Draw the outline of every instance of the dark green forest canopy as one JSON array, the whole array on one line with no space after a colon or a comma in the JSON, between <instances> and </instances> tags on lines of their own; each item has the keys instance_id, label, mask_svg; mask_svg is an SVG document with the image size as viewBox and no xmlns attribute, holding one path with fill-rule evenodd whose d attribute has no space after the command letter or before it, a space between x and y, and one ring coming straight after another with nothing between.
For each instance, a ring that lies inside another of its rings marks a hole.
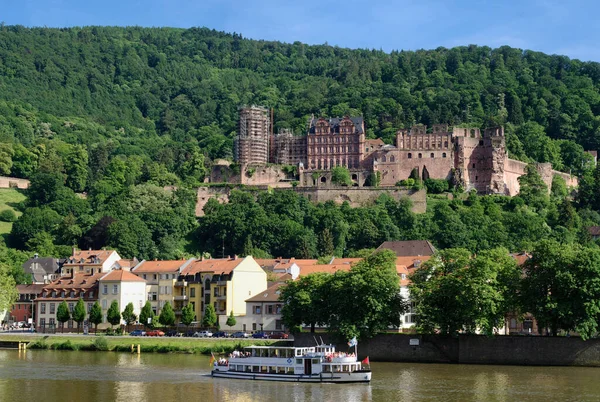
<instances>
[{"instance_id":1,"label":"dark green forest canopy","mask_svg":"<svg viewBox=\"0 0 600 402\"><path fill-rule=\"evenodd\" d=\"M323 45L309 46L298 42L291 44L243 39L241 35L224 33L204 28L181 29L128 27L91 27L56 29L3 26L0 30L0 141L19 141L28 148L40 139L58 138L68 143L86 145L88 149L109 141L111 154L140 155L162 164L181 177L172 161L186 157L194 145L210 158L231 157L233 137L236 129L237 107L242 104L259 104L275 108L275 130L287 127L304 134L309 115L339 116L347 113L365 116L368 137L380 137L391 144L397 129L419 123L430 125L435 123L466 124L480 127L506 123L509 149L512 158L553 163L556 168L575 168L577 164L571 160L573 149L598 149L600 144L600 64L507 47L497 48L470 46L430 50L386 52L362 49L354 50Z\"/></svg>"}]
</instances>

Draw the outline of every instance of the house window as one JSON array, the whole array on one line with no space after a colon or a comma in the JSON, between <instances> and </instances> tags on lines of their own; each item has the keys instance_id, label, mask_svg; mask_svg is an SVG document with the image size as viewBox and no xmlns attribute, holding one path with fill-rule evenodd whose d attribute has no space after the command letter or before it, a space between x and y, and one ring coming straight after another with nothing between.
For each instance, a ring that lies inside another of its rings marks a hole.
<instances>
[{"instance_id":1,"label":"house window","mask_svg":"<svg viewBox=\"0 0 600 402\"><path fill-rule=\"evenodd\" d=\"M268 305L267 308L267 314L273 314L273 305Z\"/></svg>"},{"instance_id":2,"label":"house window","mask_svg":"<svg viewBox=\"0 0 600 402\"><path fill-rule=\"evenodd\" d=\"M83 298L85 293L84 291L80 291L80 295L79 293L80 298Z\"/></svg>"},{"instance_id":3,"label":"house window","mask_svg":"<svg viewBox=\"0 0 600 402\"><path fill-rule=\"evenodd\" d=\"M218 287L215 287L213 290L213 295L214 297L218 297L219 296Z\"/></svg>"},{"instance_id":4,"label":"house window","mask_svg":"<svg viewBox=\"0 0 600 402\"><path fill-rule=\"evenodd\" d=\"M49 320L49 324L51 328L55 326L55 318L50 318Z\"/></svg>"},{"instance_id":5,"label":"house window","mask_svg":"<svg viewBox=\"0 0 600 402\"><path fill-rule=\"evenodd\" d=\"M94 293L95 292L91 291L89 293L89 298L92 299L94 298Z\"/></svg>"},{"instance_id":6,"label":"house window","mask_svg":"<svg viewBox=\"0 0 600 402\"><path fill-rule=\"evenodd\" d=\"M68 323L68 328L73 328L73 320L69 320Z\"/></svg>"},{"instance_id":7,"label":"house window","mask_svg":"<svg viewBox=\"0 0 600 402\"><path fill-rule=\"evenodd\" d=\"M195 297L195 288L191 288L190 291L190 297Z\"/></svg>"},{"instance_id":8,"label":"house window","mask_svg":"<svg viewBox=\"0 0 600 402\"><path fill-rule=\"evenodd\" d=\"M104 299L102 301L102 309L107 309L107 301L108 300Z\"/></svg>"},{"instance_id":9,"label":"house window","mask_svg":"<svg viewBox=\"0 0 600 402\"><path fill-rule=\"evenodd\" d=\"M46 312L46 303L41 303L40 306L41 306L40 308L41 310L41 314L45 314Z\"/></svg>"},{"instance_id":10,"label":"house window","mask_svg":"<svg viewBox=\"0 0 600 402\"><path fill-rule=\"evenodd\" d=\"M93 306L93 304L92 303L88 303L87 305L87 309L88 313L90 313Z\"/></svg>"},{"instance_id":11,"label":"house window","mask_svg":"<svg viewBox=\"0 0 600 402\"><path fill-rule=\"evenodd\" d=\"M103 285L103 293L104 295L108 294L108 285L104 284L106 285Z\"/></svg>"},{"instance_id":12,"label":"house window","mask_svg":"<svg viewBox=\"0 0 600 402\"><path fill-rule=\"evenodd\" d=\"M253 313L256 314L261 314L261 306L254 306L253 309L254 310Z\"/></svg>"},{"instance_id":13,"label":"house window","mask_svg":"<svg viewBox=\"0 0 600 402\"><path fill-rule=\"evenodd\" d=\"M72 313L74 308L74 303L68 303L68 307L70 312Z\"/></svg>"},{"instance_id":14,"label":"house window","mask_svg":"<svg viewBox=\"0 0 600 402\"><path fill-rule=\"evenodd\" d=\"M43 327L45 326L45 318L41 318L40 321L40 326Z\"/></svg>"},{"instance_id":15,"label":"house window","mask_svg":"<svg viewBox=\"0 0 600 402\"><path fill-rule=\"evenodd\" d=\"M145 274L143 274L143 279L146 280L147 279L147 275Z\"/></svg>"},{"instance_id":16,"label":"house window","mask_svg":"<svg viewBox=\"0 0 600 402\"><path fill-rule=\"evenodd\" d=\"M283 326L282 320L276 320L275 323L275 329L278 330L282 330Z\"/></svg>"},{"instance_id":17,"label":"house window","mask_svg":"<svg viewBox=\"0 0 600 402\"><path fill-rule=\"evenodd\" d=\"M157 274L153 274L153 279L156 280L157 278Z\"/></svg>"},{"instance_id":18,"label":"house window","mask_svg":"<svg viewBox=\"0 0 600 402\"><path fill-rule=\"evenodd\" d=\"M55 303L50 303L50 305L49 310L50 314L55 314L55 305L56 307Z\"/></svg>"},{"instance_id":19,"label":"house window","mask_svg":"<svg viewBox=\"0 0 600 402\"><path fill-rule=\"evenodd\" d=\"M252 330L255 331L256 331L257 327L257 325L258 324L254 323L252 325Z\"/></svg>"},{"instance_id":20,"label":"house window","mask_svg":"<svg viewBox=\"0 0 600 402\"><path fill-rule=\"evenodd\" d=\"M73 298L75 297L75 292L73 289L70 293L70 297Z\"/></svg>"},{"instance_id":21,"label":"house window","mask_svg":"<svg viewBox=\"0 0 600 402\"><path fill-rule=\"evenodd\" d=\"M63 290L61 293L61 297L64 298L66 294L67 293Z\"/></svg>"},{"instance_id":22,"label":"house window","mask_svg":"<svg viewBox=\"0 0 600 402\"><path fill-rule=\"evenodd\" d=\"M276 304L276 314L281 314L281 312L282 306L278 304L277 306Z\"/></svg>"},{"instance_id":23,"label":"house window","mask_svg":"<svg viewBox=\"0 0 600 402\"><path fill-rule=\"evenodd\" d=\"M115 284L113 286L113 294L118 294L118 286L119 285Z\"/></svg>"}]
</instances>

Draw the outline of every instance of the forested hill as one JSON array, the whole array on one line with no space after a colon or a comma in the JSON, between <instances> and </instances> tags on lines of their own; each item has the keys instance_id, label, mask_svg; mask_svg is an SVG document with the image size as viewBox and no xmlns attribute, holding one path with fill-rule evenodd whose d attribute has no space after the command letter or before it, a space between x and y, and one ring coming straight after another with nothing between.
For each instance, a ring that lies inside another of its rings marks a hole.
<instances>
[{"instance_id":1,"label":"forested hill","mask_svg":"<svg viewBox=\"0 0 600 402\"><path fill-rule=\"evenodd\" d=\"M364 116L369 135L392 143L396 129L416 124L448 123L481 126L506 123L511 158L552 162L558 170L579 167L582 149L600 149L600 64L506 47L496 49L474 46L388 53L374 50L353 50L323 45L313 46L251 40L203 28L188 29L95 27L55 29L2 26L0 30L0 141L19 142L29 149L41 140L60 139L68 143L86 145L89 151L110 139L109 154L139 155L157 162L181 177L173 161L189 155L192 147L210 158L231 156L238 106L242 104L266 105L275 109L275 129L287 127L303 134L309 114L336 116L356 113Z\"/></svg>"}]
</instances>

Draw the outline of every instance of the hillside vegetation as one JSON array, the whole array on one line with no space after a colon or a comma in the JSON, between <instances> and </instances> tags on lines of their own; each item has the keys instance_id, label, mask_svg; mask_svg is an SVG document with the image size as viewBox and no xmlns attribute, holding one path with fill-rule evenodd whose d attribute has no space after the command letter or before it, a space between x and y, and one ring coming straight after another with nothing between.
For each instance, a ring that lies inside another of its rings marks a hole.
<instances>
[{"instance_id":1,"label":"hillside vegetation","mask_svg":"<svg viewBox=\"0 0 600 402\"><path fill-rule=\"evenodd\" d=\"M123 258L176 259L201 254L305 257L358 255L388 239L431 239L438 248L463 247L475 253L501 245L514 252L530 249L535 241L550 237L562 243L596 245L587 234L587 226L600 224L600 171L585 161L584 149L597 149L600 144L600 65L506 47L495 49L475 46L393 53L248 40L238 35L200 29L94 27L57 29L0 26L0 174L32 179L19 219L13 224L6 246L0 246L0 264L8 265L17 281L23 281L19 265L35 251L42 256L69 256L72 246L116 249ZM363 115L369 136L392 142L397 129L415 124L445 123L475 126L505 124L510 157L525 161L551 162L556 169L570 170L581 177L579 194L573 197L560 179L553 183L550 196L534 170L522 179L520 197L480 197L473 194L451 200L438 198L425 215L414 215L405 199L399 202L383 197L373 206L358 208L330 203L314 205L290 191L258 194L234 192L228 205L207 202L204 217L195 219L196 186L202 182L214 158L231 157L239 104L259 104L275 108L275 130L287 127L304 134L309 116ZM177 185L178 191L165 191L168 185Z\"/></svg>"}]
</instances>

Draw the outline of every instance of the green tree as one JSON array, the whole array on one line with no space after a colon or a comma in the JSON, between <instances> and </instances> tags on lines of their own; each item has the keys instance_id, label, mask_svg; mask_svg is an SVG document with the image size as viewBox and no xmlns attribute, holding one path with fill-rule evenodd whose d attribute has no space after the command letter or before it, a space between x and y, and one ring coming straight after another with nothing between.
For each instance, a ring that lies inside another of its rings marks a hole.
<instances>
[{"instance_id":1,"label":"green tree","mask_svg":"<svg viewBox=\"0 0 600 402\"><path fill-rule=\"evenodd\" d=\"M76 145L71 147L68 153L64 159L65 165L65 171L67 175L66 182L66 186L77 192L83 191L86 187L88 172L88 153L85 147L81 145Z\"/></svg>"},{"instance_id":2,"label":"green tree","mask_svg":"<svg viewBox=\"0 0 600 402\"><path fill-rule=\"evenodd\" d=\"M12 145L7 143L0 143L0 174L6 175L10 174L13 163L12 156L13 158L14 153Z\"/></svg>"},{"instance_id":3,"label":"green tree","mask_svg":"<svg viewBox=\"0 0 600 402\"><path fill-rule=\"evenodd\" d=\"M523 311L530 312L536 318L540 331L544 328L549 328L553 336L557 336L560 330L569 331L576 330L585 340L598 332L598 317L600 317L600 284L598 280L600 276L600 250L596 248L585 248L578 245L564 245L552 240L545 240L538 243L532 253L532 257L524 265L524 276L522 280L520 292Z\"/></svg>"},{"instance_id":4,"label":"green tree","mask_svg":"<svg viewBox=\"0 0 600 402\"><path fill-rule=\"evenodd\" d=\"M226 322L226 325L230 327L231 327L235 326L237 322L233 314L233 310L232 310Z\"/></svg>"},{"instance_id":5,"label":"green tree","mask_svg":"<svg viewBox=\"0 0 600 402\"><path fill-rule=\"evenodd\" d=\"M188 326L194 321L195 317L194 309L192 304L186 304L188 305L184 306L182 310L181 321L184 325Z\"/></svg>"},{"instance_id":6,"label":"green tree","mask_svg":"<svg viewBox=\"0 0 600 402\"><path fill-rule=\"evenodd\" d=\"M352 186L352 182L349 170L342 166L335 166L331 171L332 183L344 186Z\"/></svg>"},{"instance_id":7,"label":"green tree","mask_svg":"<svg viewBox=\"0 0 600 402\"><path fill-rule=\"evenodd\" d=\"M82 299L80 298L76 304L73 311L72 316L73 320L78 323L77 324L77 328L79 334L80 325L84 322L86 315L86 310L85 305Z\"/></svg>"},{"instance_id":8,"label":"green tree","mask_svg":"<svg viewBox=\"0 0 600 402\"><path fill-rule=\"evenodd\" d=\"M16 283L13 277L10 273L10 267L4 263L0 263L0 310L4 311L9 309L18 299L19 293L16 287Z\"/></svg>"},{"instance_id":9,"label":"green tree","mask_svg":"<svg viewBox=\"0 0 600 402\"><path fill-rule=\"evenodd\" d=\"M125 308L121 314L122 318L125 322L127 327L127 331L129 331L129 326L134 323L135 323L137 319L137 315L134 313L134 309L133 302L132 304L131 302L127 304Z\"/></svg>"},{"instance_id":10,"label":"green tree","mask_svg":"<svg viewBox=\"0 0 600 402\"><path fill-rule=\"evenodd\" d=\"M111 325L112 326L119 325L121 321L121 314L120 314L118 302L114 299L111 303L107 312L107 320Z\"/></svg>"},{"instance_id":11,"label":"green tree","mask_svg":"<svg viewBox=\"0 0 600 402\"><path fill-rule=\"evenodd\" d=\"M165 326L170 326L174 325L175 321L175 314L169 302L167 302L163 307L159 316L159 323Z\"/></svg>"},{"instance_id":12,"label":"green tree","mask_svg":"<svg viewBox=\"0 0 600 402\"><path fill-rule=\"evenodd\" d=\"M98 324L102 323L103 316L102 314L102 310L97 300L93 305L91 311L90 309L89 319L90 323L94 324L95 326L95 332L97 332L97 328Z\"/></svg>"},{"instance_id":13,"label":"green tree","mask_svg":"<svg viewBox=\"0 0 600 402\"><path fill-rule=\"evenodd\" d=\"M549 201L548 192L548 188L533 165L528 165L526 168L526 174L519 177L518 180L520 186L519 195L525 202L527 205L532 207L539 211L547 207Z\"/></svg>"},{"instance_id":14,"label":"green tree","mask_svg":"<svg viewBox=\"0 0 600 402\"><path fill-rule=\"evenodd\" d=\"M57 310L56 311L56 318L59 323L61 323L61 327L63 332L64 332L64 323L70 320L71 316L69 309L66 302L62 301L58 306Z\"/></svg>"},{"instance_id":15,"label":"green tree","mask_svg":"<svg viewBox=\"0 0 600 402\"><path fill-rule=\"evenodd\" d=\"M207 304L204 311L204 316L202 320L202 326L208 328L214 327L217 323L217 317L216 312L212 304Z\"/></svg>"},{"instance_id":16,"label":"green tree","mask_svg":"<svg viewBox=\"0 0 600 402\"><path fill-rule=\"evenodd\" d=\"M293 328L300 325L305 324L310 326L311 332L314 332L317 325L321 326L327 324L329 316L328 293L328 285L331 281L331 275L326 273L315 273L300 277L295 281L288 281L285 286L281 288L279 299L283 302L282 317L284 323L287 328Z\"/></svg>"},{"instance_id":17,"label":"green tree","mask_svg":"<svg viewBox=\"0 0 600 402\"><path fill-rule=\"evenodd\" d=\"M502 327L506 314L516 309L517 303L514 296L518 287L519 273L515 259L511 257L506 249L499 248L483 251L475 256L465 249L448 249L438 252L411 275L411 283L409 287L411 294L411 299L416 305L419 329L425 332L455 335L461 332L473 333L480 331L488 335L493 334L495 329Z\"/></svg>"},{"instance_id":18,"label":"green tree","mask_svg":"<svg viewBox=\"0 0 600 402\"><path fill-rule=\"evenodd\" d=\"M155 315L151 305L150 301L147 301L143 307L140 313L140 318L139 316L140 321L145 327L147 326L151 327L154 323L154 319ZM150 323L149 321L150 318Z\"/></svg>"}]
</instances>

